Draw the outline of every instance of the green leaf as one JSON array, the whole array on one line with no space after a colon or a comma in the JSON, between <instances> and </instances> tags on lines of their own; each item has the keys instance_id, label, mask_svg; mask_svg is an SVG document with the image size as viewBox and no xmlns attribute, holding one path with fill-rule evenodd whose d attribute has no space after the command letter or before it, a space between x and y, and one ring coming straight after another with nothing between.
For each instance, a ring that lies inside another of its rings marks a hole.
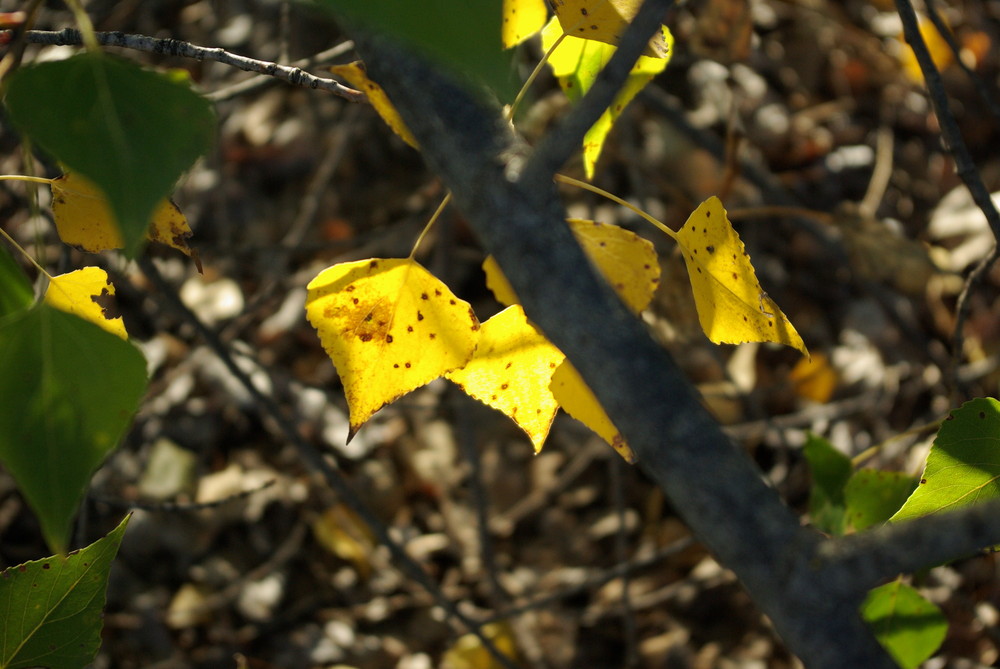
<instances>
[{"instance_id":1,"label":"green leaf","mask_svg":"<svg viewBox=\"0 0 1000 669\"><path fill-rule=\"evenodd\" d=\"M0 573L0 646L0 668L13 669L42 666L52 669L78 669L93 661L101 645L102 617L111 562L118 551L129 517L126 517L111 533L86 548L64 556L60 555L11 567Z\"/></svg>"},{"instance_id":2,"label":"green leaf","mask_svg":"<svg viewBox=\"0 0 1000 669\"><path fill-rule=\"evenodd\" d=\"M873 629L875 636L903 669L914 669L934 654L946 636L948 625L944 616L937 606L923 598L915 589L900 582L896 581L871 590L861 607L861 616Z\"/></svg>"},{"instance_id":3,"label":"green leaf","mask_svg":"<svg viewBox=\"0 0 1000 669\"><path fill-rule=\"evenodd\" d=\"M850 459L835 449L828 440L810 433L803 448L803 453L809 464L812 475L813 483L810 491L809 512L813 525L821 531L837 536L842 535L846 529L846 518L844 488L852 474L853 467Z\"/></svg>"},{"instance_id":4,"label":"green leaf","mask_svg":"<svg viewBox=\"0 0 1000 669\"><path fill-rule=\"evenodd\" d=\"M942 424L928 456L925 468L917 488L901 508L890 520L896 522L948 510L953 510L1000 496L1000 402L992 398L978 398L970 401L951 413Z\"/></svg>"},{"instance_id":5,"label":"green leaf","mask_svg":"<svg viewBox=\"0 0 1000 669\"><path fill-rule=\"evenodd\" d=\"M94 182L106 195L120 227L127 255L134 255L142 243L156 205L170 194L178 178L210 147L215 130L215 117L210 104L176 76L156 73L108 55L86 53L64 60L23 67L11 77L5 101L13 123L32 141L63 164Z\"/></svg>"},{"instance_id":6,"label":"green leaf","mask_svg":"<svg viewBox=\"0 0 1000 669\"><path fill-rule=\"evenodd\" d=\"M502 0L477 0L473 2L455 2L451 0L424 0L418 3L411 0L315 0L319 5L324 6L371 31L381 33L401 41L422 52L439 65L478 85L484 83L504 102L512 102L516 89L512 80L511 54L504 51L501 41Z\"/></svg>"},{"instance_id":7,"label":"green leaf","mask_svg":"<svg viewBox=\"0 0 1000 669\"><path fill-rule=\"evenodd\" d=\"M29 308L33 301L33 294L31 286L22 270L17 264L6 248L0 247L0 318L12 313Z\"/></svg>"},{"instance_id":8,"label":"green leaf","mask_svg":"<svg viewBox=\"0 0 1000 669\"><path fill-rule=\"evenodd\" d=\"M858 531L887 522L891 516L899 510L916 486L916 482L913 477L900 472L888 472L869 469L864 469L856 471L843 490L848 522Z\"/></svg>"},{"instance_id":9,"label":"green leaf","mask_svg":"<svg viewBox=\"0 0 1000 669\"><path fill-rule=\"evenodd\" d=\"M40 520L45 538L54 552L64 552L72 518L94 470L116 445L129 423L146 387L146 363L141 353L129 343L87 321L42 303L0 322L0 394L4 399L0 420L0 460L13 477Z\"/></svg>"}]
</instances>

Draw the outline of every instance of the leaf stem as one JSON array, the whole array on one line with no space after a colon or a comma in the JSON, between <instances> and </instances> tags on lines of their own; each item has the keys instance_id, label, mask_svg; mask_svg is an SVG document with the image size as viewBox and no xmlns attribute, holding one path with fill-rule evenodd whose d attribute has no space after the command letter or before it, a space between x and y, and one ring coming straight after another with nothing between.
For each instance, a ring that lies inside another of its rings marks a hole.
<instances>
[{"instance_id":1,"label":"leaf stem","mask_svg":"<svg viewBox=\"0 0 1000 669\"><path fill-rule=\"evenodd\" d=\"M591 184L557 173L554 177L555 181L587 190L599 195L629 209L649 222L662 232L679 244L677 233L656 218L641 209L619 197Z\"/></svg>"},{"instance_id":2,"label":"leaf stem","mask_svg":"<svg viewBox=\"0 0 1000 669\"><path fill-rule=\"evenodd\" d=\"M26 258L37 270L51 281L52 277L37 261L4 230L0 227L0 234Z\"/></svg>"},{"instance_id":3,"label":"leaf stem","mask_svg":"<svg viewBox=\"0 0 1000 669\"><path fill-rule=\"evenodd\" d=\"M51 184L56 180L48 178L24 175L0 175L0 181L5 180L20 181L25 182L36 183Z\"/></svg>"},{"instance_id":4,"label":"leaf stem","mask_svg":"<svg viewBox=\"0 0 1000 669\"><path fill-rule=\"evenodd\" d=\"M868 448L851 458L851 463L853 467L857 467L867 460L874 456L888 445L893 442L908 436L915 436L931 430L939 429L942 424L942 420L937 420L910 428Z\"/></svg>"},{"instance_id":5,"label":"leaf stem","mask_svg":"<svg viewBox=\"0 0 1000 669\"><path fill-rule=\"evenodd\" d=\"M100 47L93 24L90 19L79 0L66 0L66 4L70 8L79 27L83 43L88 51L92 53L100 53Z\"/></svg>"},{"instance_id":6,"label":"leaf stem","mask_svg":"<svg viewBox=\"0 0 1000 669\"><path fill-rule=\"evenodd\" d=\"M411 260L413 260L417 251L419 246L435 223L439 218L443 211L452 200L452 193L449 191L436 209L416 240L408 257Z\"/></svg>"},{"instance_id":7,"label":"leaf stem","mask_svg":"<svg viewBox=\"0 0 1000 669\"><path fill-rule=\"evenodd\" d=\"M522 86L506 114L506 120L511 121L518 107L529 88L540 73L550 57L567 36L565 32L559 36L555 42L546 52L540 60Z\"/></svg>"}]
</instances>

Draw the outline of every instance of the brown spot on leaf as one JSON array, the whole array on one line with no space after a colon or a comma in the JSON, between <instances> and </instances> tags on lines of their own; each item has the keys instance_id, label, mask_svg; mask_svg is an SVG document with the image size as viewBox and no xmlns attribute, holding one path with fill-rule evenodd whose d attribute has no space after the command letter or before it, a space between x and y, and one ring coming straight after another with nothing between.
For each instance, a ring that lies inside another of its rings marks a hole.
<instances>
[{"instance_id":1,"label":"brown spot on leaf","mask_svg":"<svg viewBox=\"0 0 1000 669\"><path fill-rule=\"evenodd\" d=\"M709 254L714 254L715 250L715 247L711 245L705 247Z\"/></svg>"},{"instance_id":2,"label":"brown spot on leaf","mask_svg":"<svg viewBox=\"0 0 1000 669\"><path fill-rule=\"evenodd\" d=\"M421 299L426 300L430 299L429 298L428 294L426 292L421 294Z\"/></svg>"},{"instance_id":3,"label":"brown spot on leaf","mask_svg":"<svg viewBox=\"0 0 1000 669\"><path fill-rule=\"evenodd\" d=\"M359 298L353 298L352 300L353 304L357 305L360 301Z\"/></svg>"},{"instance_id":4,"label":"brown spot on leaf","mask_svg":"<svg viewBox=\"0 0 1000 669\"><path fill-rule=\"evenodd\" d=\"M411 368L411 363L409 362L405 362L404 365L407 369Z\"/></svg>"},{"instance_id":5,"label":"brown spot on leaf","mask_svg":"<svg viewBox=\"0 0 1000 669\"><path fill-rule=\"evenodd\" d=\"M392 335L387 334L385 337L385 341L388 343L392 343L394 340Z\"/></svg>"},{"instance_id":6,"label":"brown spot on leaf","mask_svg":"<svg viewBox=\"0 0 1000 669\"><path fill-rule=\"evenodd\" d=\"M424 320L424 318L423 314L419 311L417 313L417 320L420 321Z\"/></svg>"},{"instance_id":7,"label":"brown spot on leaf","mask_svg":"<svg viewBox=\"0 0 1000 669\"><path fill-rule=\"evenodd\" d=\"M979 413L979 418L981 419L985 419L986 415L985 412L981 411Z\"/></svg>"},{"instance_id":8,"label":"brown spot on leaf","mask_svg":"<svg viewBox=\"0 0 1000 669\"><path fill-rule=\"evenodd\" d=\"M509 386L509 384L507 383L503 383L501 386L501 390L507 390Z\"/></svg>"},{"instance_id":9,"label":"brown spot on leaf","mask_svg":"<svg viewBox=\"0 0 1000 669\"><path fill-rule=\"evenodd\" d=\"M927 480L923 478L920 480L920 484L926 484L927 482Z\"/></svg>"},{"instance_id":10,"label":"brown spot on leaf","mask_svg":"<svg viewBox=\"0 0 1000 669\"><path fill-rule=\"evenodd\" d=\"M379 263L377 260L371 260L369 264L369 268L374 268L378 267Z\"/></svg>"},{"instance_id":11,"label":"brown spot on leaf","mask_svg":"<svg viewBox=\"0 0 1000 669\"><path fill-rule=\"evenodd\" d=\"M407 326L407 332L413 332L413 327L411 326Z\"/></svg>"},{"instance_id":12,"label":"brown spot on leaf","mask_svg":"<svg viewBox=\"0 0 1000 669\"><path fill-rule=\"evenodd\" d=\"M512 365L512 363L510 362L508 362L505 367L505 369L509 369Z\"/></svg>"}]
</instances>

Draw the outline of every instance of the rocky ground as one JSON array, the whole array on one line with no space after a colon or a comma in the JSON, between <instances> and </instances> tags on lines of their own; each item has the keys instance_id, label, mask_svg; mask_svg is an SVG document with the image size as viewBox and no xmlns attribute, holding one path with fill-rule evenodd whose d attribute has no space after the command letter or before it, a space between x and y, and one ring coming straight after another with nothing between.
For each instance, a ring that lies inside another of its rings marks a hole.
<instances>
[{"instance_id":1,"label":"rocky ground","mask_svg":"<svg viewBox=\"0 0 1000 669\"><path fill-rule=\"evenodd\" d=\"M561 415L540 455L508 420L439 380L385 408L348 443L346 404L335 370L304 315L305 284L331 263L364 258L405 256L445 192L418 154L389 132L370 107L278 82L247 90L230 88L251 76L225 66L129 53L124 56L163 67L181 67L218 103L217 147L184 179L174 198L190 220L205 274L171 249L149 249L166 288L117 256L88 256L59 246L45 206L33 218L23 186L2 182L0 223L18 239L35 242L56 269L95 263L109 268L129 333L150 359L151 389L123 446L99 471L81 517L76 546L91 542L138 503L112 577L99 667L494 667L420 583L409 576L224 365L190 320L193 312L292 423L298 437L319 448L449 601L472 619L497 621L485 629L525 667L797 667L735 580L690 535L661 492L580 423ZM668 19L677 41L673 62L624 113L601 158L594 183L639 205L675 229L710 194L723 198L767 291L795 324L814 356L810 376L795 350L768 345L714 346L701 333L682 262L671 241L630 213L586 192L565 190L570 215L622 224L655 242L665 278L645 321L681 364L712 410L789 504L806 516L810 477L799 447L812 430L851 456L881 444L866 466L919 474L936 422L967 398L997 395L1000 342L1000 271L995 268L972 292L959 355L953 360L956 303L965 272L990 249L989 231L958 180L921 81L906 53L892 2L706 0L685 4ZM286 63L314 55L345 40L334 23L309 7L272 0L94 0L86 5L96 27L183 40ZM952 107L989 189L1000 189L996 151L1000 16L996 3L935 2L954 32L961 58L937 47ZM928 667L994 666L1000 656L1000 582L995 555L984 553L912 578L950 619L949 637ZM482 280L482 252L459 213L448 210L418 258L485 318L499 309ZM8 478L0 474L0 568L47 555L34 519ZM533 87L521 126L530 142L565 110L564 97L548 73ZM5 174L28 171L17 138L4 126L0 156ZM39 29L72 26L68 12L55 3L40 13ZM541 53L534 42L517 54L526 75ZM28 58L57 56L58 48L29 49ZM353 59L349 47L331 63ZM0 0L4 12L22 3Z\"/></svg>"}]
</instances>

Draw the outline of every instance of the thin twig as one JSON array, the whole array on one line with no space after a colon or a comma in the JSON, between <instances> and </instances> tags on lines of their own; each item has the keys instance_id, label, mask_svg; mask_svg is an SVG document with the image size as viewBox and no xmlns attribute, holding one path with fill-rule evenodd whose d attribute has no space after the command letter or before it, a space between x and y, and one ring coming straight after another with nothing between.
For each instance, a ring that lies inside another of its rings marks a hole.
<instances>
[{"instance_id":1,"label":"thin twig","mask_svg":"<svg viewBox=\"0 0 1000 669\"><path fill-rule=\"evenodd\" d=\"M99 45L119 47L166 56L188 58L200 61L214 61L246 71L255 72L299 86L328 91L352 102L366 101L366 96L361 92L350 88L332 79L317 77L299 68L237 55L220 48L201 47L177 39L161 39L119 32L97 32L95 36ZM31 43L46 45L81 45L83 41L80 31L72 29L65 29L61 31L41 31L33 30L26 33L26 40Z\"/></svg>"},{"instance_id":2,"label":"thin twig","mask_svg":"<svg viewBox=\"0 0 1000 669\"><path fill-rule=\"evenodd\" d=\"M614 545L616 562L624 564L627 560L628 545L627 540L627 509L624 490L624 464L620 458L613 458L608 472L613 502L616 512L618 524L615 534L615 540ZM639 659L638 648L638 634L634 612L632 609L629 589L630 583L630 575L626 572L621 575L621 594L622 618L625 646L623 667L636 667Z\"/></svg>"},{"instance_id":3,"label":"thin twig","mask_svg":"<svg viewBox=\"0 0 1000 669\"><path fill-rule=\"evenodd\" d=\"M913 50L922 73L946 144L956 163L957 173L970 192L973 199L985 215L995 240L1000 240L1000 212L994 204L961 134L958 123L951 110L939 71L933 61L919 28L917 17L910 0L896 0L897 10L903 23L904 35ZM975 285L987 272L999 255L995 247L968 276L956 306L956 322L953 334L952 361L949 371L950 378L954 379L963 346L963 327L968 307L968 297Z\"/></svg>"},{"instance_id":4,"label":"thin twig","mask_svg":"<svg viewBox=\"0 0 1000 669\"><path fill-rule=\"evenodd\" d=\"M446 613L476 636L485 649L507 669L518 669L507 656L501 653L481 629L481 624L462 613L430 578L417 562L412 559L401 544L392 538L387 527L361 498L337 470L331 466L315 446L303 437L271 396L262 392L236 362L226 344L182 302L176 292L162 276L153 261L145 257L138 257L138 263L143 272L171 306L189 322L228 370L246 390L253 399L255 407L262 417L267 417L275 423L283 438L295 446L309 467L321 473L327 484L368 526L379 542L387 547L397 566L404 574L425 589Z\"/></svg>"},{"instance_id":5,"label":"thin twig","mask_svg":"<svg viewBox=\"0 0 1000 669\"><path fill-rule=\"evenodd\" d=\"M978 95L986 104L994 117L1000 120L1000 104L994 94L979 75L962 60L961 53L961 47L957 42L950 28L944 21L937 10L935 0L925 0L924 4L928 16L953 53L956 62L969 78Z\"/></svg>"},{"instance_id":6,"label":"thin twig","mask_svg":"<svg viewBox=\"0 0 1000 669\"><path fill-rule=\"evenodd\" d=\"M275 84L280 81L268 75L261 74L206 94L205 97L216 103L226 101L245 94L257 91ZM330 63L354 48L353 42L349 40L311 56L292 62L289 67L303 69L308 69Z\"/></svg>"}]
</instances>

